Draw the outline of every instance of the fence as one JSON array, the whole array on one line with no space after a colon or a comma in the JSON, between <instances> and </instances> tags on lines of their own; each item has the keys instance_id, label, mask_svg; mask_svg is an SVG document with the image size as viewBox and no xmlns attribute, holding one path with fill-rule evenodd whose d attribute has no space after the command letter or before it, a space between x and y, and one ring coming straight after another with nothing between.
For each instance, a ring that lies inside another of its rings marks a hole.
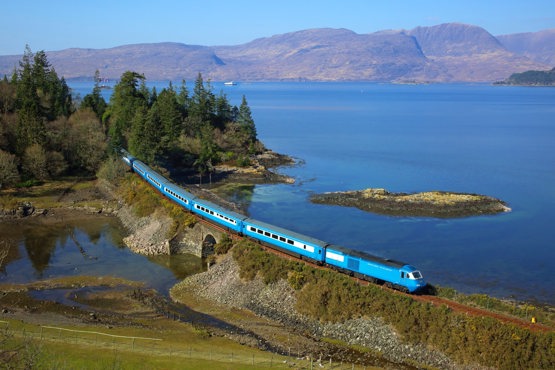
<instances>
[{"instance_id":1,"label":"fence","mask_svg":"<svg viewBox=\"0 0 555 370\"><path fill-rule=\"evenodd\" d=\"M230 363L238 365L249 365L256 368L295 369L314 369L361 370L367 368L360 365L346 364L329 361L319 361L309 358L297 358L261 352L261 355L248 355L244 353L220 352L213 350L206 351L192 346L188 347L178 346L173 347L159 338L117 335L94 331L70 329L52 326L37 326L18 328L11 328L9 322L0 320L0 323L5 325L2 332L7 335L28 340L59 342L70 344L122 351L128 351L144 353L160 356L168 356L177 360L182 359L190 359Z\"/></svg>"}]
</instances>

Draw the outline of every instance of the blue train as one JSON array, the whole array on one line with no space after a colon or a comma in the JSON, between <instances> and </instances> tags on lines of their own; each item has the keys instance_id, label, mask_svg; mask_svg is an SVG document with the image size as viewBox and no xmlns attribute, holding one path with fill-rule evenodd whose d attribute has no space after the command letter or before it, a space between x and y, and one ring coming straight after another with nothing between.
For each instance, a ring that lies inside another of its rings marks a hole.
<instances>
[{"instance_id":1,"label":"blue train","mask_svg":"<svg viewBox=\"0 0 555 370\"><path fill-rule=\"evenodd\" d=\"M122 160L135 172L165 196L181 206L185 209L240 235L248 237L273 248L293 256L321 265L325 265L348 275L403 291L413 293L423 289L426 285L421 273L415 267L401 262L378 257L362 252L335 245L260 221L223 208L213 203L197 197L163 177L126 151L121 149Z\"/></svg>"}]
</instances>

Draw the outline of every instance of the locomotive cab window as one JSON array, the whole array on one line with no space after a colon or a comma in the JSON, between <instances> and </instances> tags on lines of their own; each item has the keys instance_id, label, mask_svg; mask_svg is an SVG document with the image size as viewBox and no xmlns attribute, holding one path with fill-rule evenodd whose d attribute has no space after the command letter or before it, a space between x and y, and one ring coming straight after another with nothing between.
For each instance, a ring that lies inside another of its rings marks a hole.
<instances>
[{"instance_id":1,"label":"locomotive cab window","mask_svg":"<svg viewBox=\"0 0 555 370\"><path fill-rule=\"evenodd\" d=\"M412 274L413 278L416 279L421 279L422 277L421 273L418 271L414 271Z\"/></svg>"}]
</instances>

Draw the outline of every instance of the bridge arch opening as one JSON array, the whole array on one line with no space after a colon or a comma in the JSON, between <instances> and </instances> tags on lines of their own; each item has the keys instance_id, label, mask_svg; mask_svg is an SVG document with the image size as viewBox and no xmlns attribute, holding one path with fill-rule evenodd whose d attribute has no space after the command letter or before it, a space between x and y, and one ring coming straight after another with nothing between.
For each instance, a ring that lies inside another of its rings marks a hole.
<instances>
[{"instance_id":1,"label":"bridge arch opening","mask_svg":"<svg viewBox=\"0 0 555 370\"><path fill-rule=\"evenodd\" d=\"M214 254L214 246L217 242L215 238L212 234L207 234L204 238L202 244L202 257L206 257L209 255Z\"/></svg>"}]
</instances>

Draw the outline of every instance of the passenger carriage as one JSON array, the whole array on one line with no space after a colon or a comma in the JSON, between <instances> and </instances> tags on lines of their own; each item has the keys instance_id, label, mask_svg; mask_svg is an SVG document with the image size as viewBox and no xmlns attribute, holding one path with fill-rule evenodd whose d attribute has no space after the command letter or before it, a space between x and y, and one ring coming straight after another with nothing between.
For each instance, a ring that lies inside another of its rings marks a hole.
<instances>
[{"instance_id":1,"label":"passenger carriage","mask_svg":"<svg viewBox=\"0 0 555 370\"><path fill-rule=\"evenodd\" d=\"M208 201L197 198L193 200L192 211L204 218L208 219L217 223L228 229L240 234L242 233L243 226L242 221L247 217L240 214L226 209Z\"/></svg>"},{"instance_id":2,"label":"passenger carriage","mask_svg":"<svg viewBox=\"0 0 555 370\"><path fill-rule=\"evenodd\" d=\"M245 235L271 245L284 252L299 258L309 259L319 264L323 264L324 260L325 248L327 243L317 239L288 230L256 220L250 218L243 220Z\"/></svg>"},{"instance_id":3,"label":"passenger carriage","mask_svg":"<svg viewBox=\"0 0 555 370\"><path fill-rule=\"evenodd\" d=\"M177 185L172 183L168 181L164 187L163 192L167 197L179 205L190 211L192 211L193 204L196 197L192 194Z\"/></svg>"}]
</instances>

